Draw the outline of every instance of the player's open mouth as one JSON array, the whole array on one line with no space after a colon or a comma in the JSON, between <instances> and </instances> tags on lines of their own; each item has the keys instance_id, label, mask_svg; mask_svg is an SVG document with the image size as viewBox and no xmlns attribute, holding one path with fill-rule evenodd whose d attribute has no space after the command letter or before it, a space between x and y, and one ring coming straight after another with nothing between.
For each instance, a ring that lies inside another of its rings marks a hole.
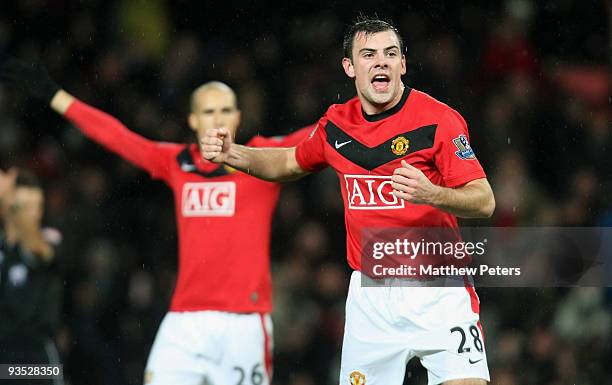
<instances>
[{"instance_id":1,"label":"player's open mouth","mask_svg":"<svg viewBox=\"0 0 612 385\"><path fill-rule=\"evenodd\" d=\"M388 88L390 81L390 80L389 76L382 74L378 74L380 75L375 75L372 80L372 84L375 90L378 91L386 91Z\"/></svg>"}]
</instances>

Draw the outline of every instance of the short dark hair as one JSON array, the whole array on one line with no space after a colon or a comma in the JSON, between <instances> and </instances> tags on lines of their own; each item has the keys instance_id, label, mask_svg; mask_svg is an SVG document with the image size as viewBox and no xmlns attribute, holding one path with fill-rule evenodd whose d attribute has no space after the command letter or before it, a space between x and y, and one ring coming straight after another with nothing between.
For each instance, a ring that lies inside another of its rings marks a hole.
<instances>
[{"instance_id":1,"label":"short dark hair","mask_svg":"<svg viewBox=\"0 0 612 385\"><path fill-rule=\"evenodd\" d=\"M36 188L41 189L42 187L41 183L39 179L36 174L29 170L19 170L18 173L15 184L16 187L23 187Z\"/></svg>"},{"instance_id":2,"label":"short dark hair","mask_svg":"<svg viewBox=\"0 0 612 385\"><path fill-rule=\"evenodd\" d=\"M352 60L352 53L354 38L359 33L363 33L367 35L390 30L395 33L399 41L401 54L404 54L403 40L398 30L390 21L382 20L376 16L372 17L371 16L359 15L357 18L349 28L344 36L343 45L344 56Z\"/></svg>"}]
</instances>

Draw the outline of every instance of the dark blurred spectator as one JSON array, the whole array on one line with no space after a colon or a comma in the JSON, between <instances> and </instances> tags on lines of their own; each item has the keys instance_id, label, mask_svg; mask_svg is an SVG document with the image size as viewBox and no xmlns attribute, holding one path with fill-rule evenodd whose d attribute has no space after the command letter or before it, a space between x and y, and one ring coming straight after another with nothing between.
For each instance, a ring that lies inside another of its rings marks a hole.
<instances>
[{"instance_id":1,"label":"dark blurred spectator","mask_svg":"<svg viewBox=\"0 0 612 385\"><path fill-rule=\"evenodd\" d=\"M58 262L57 247L61 239L61 234L55 229L42 229L41 224L44 211L44 193L36 176L31 171L11 169L7 173L0 169L0 212L3 223L0 239L0 316L0 361L4 364L34 364L59 366L61 361L54 342L54 337L60 323L62 292ZM56 375L56 379L37 380L32 383L37 385L62 383L62 378ZM14 379L4 377L2 382L8 384L22 383L17 375ZM6 371L3 376L14 374Z\"/></svg>"}]
</instances>

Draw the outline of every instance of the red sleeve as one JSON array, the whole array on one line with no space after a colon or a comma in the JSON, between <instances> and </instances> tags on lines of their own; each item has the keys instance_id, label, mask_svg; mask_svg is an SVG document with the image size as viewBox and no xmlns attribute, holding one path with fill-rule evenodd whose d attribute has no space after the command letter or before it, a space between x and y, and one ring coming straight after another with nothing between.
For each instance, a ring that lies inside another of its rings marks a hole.
<instances>
[{"instance_id":1,"label":"red sleeve","mask_svg":"<svg viewBox=\"0 0 612 385\"><path fill-rule=\"evenodd\" d=\"M458 187L476 179L485 178L486 175L475 155L469 143L469 136L466 123L460 114L453 110L449 110L443 116L438 126L436 133L434 147L435 151L434 158L435 163L444 180L446 187Z\"/></svg>"},{"instance_id":2,"label":"red sleeve","mask_svg":"<svg viewBox=\"0 0 612 385\"><path fill-rule=\"evenodd\" d=\"M149 172L152 177L158 179L165 179L169 174L168 156L163 156L168 152L163 150L166 144L149 140L131 131L118 120L104 112L75 99L63 116L71 122L87 137L109 150L117 154L132 164Z\"/></svg>"},{"instance_id":3,"label":"red sleeve","mask_svg":"<svg viewBox=\"0 0 612 385\"><path fill-rule=\"evenodd\" d=\"M255 147L294 147L307 138L312 131L317 125L313 124L308 126L303 127L289 134L284 136L280 136L268 137L257 136L250 140L247 145Z\"/></svg>"},{"instance_id":4,"label":"red sleeve","mask_svg":"<svg viewBox=\"0 0 612 385\"><path fill-rule=\"evenodd\" d=\"M303 170L311 172L318 171L324 168L328 165L325 155L325 147L326 139L325 126L327 122L327 117L322 117L309 135L307 139L298 144L296 148L296 159L298 163Z\"/></svg>"},{"instance_id":5,"label":"red sleeve","mask_svg":"<svg viewBox=\"0 0 612 385\"><path fill-rule=\"evenodd\" d=\"M316 124L311 124L311 125L303 127L287 135L282 138L282 147L294 147L296 146L308 137L311 132L316 128Z\"/></svg>"}]
</instances>

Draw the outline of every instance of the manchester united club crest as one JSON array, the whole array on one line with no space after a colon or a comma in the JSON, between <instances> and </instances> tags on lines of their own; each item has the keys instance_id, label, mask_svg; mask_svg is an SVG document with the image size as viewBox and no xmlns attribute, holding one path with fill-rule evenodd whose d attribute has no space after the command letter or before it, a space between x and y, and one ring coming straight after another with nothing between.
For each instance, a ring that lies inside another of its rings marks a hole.
<instances>
[{"instance_id":1,"label":"manchester united club crest","mask_svg":"<svg viewBox=\"0 0 612 385\"><path fill-rule=\"evenodd\" d=\"M358 371L353 371L349 376L350 384L353 385L366 385L366 379L365 375Z\"/></svg>"},{"instance_id":2,"label":"manchester united club crest","mask_svg":"<svg viewBox=\"0 0 612 385\"><path fill-rule=\"evenodd\" d=\"M392 141L391 146L392 153L398 156L404 155L408 150L409 146L409 140L402 136L399 136Z\"/></svg>"},{"instance_id":3,"label":"manchester united club crest","mask_svg":"<svg viewBox=\"0 0 612 385\"><path fill-rule=\"evenodd\" d=\"M225 170L229 173L231 174L232 173L236 172L236 169L232 168L232 167L227 165L223 165Z\"/></svg>"}]
</instances>

